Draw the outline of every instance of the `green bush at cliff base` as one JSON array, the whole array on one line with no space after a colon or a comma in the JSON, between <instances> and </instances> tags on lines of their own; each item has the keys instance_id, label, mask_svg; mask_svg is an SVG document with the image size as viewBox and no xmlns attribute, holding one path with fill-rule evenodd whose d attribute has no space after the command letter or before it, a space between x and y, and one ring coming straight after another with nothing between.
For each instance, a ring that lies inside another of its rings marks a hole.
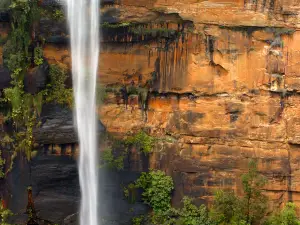
<instances>
[{"instance_id":1,"label":"green bush at cliff base","mask_svg":"<svg viewBox=\"0 0 300 225\"><path fill-rule=\"evenodd\" d=\"M242 197L237 196L232 192L217 191L215 195L214 202L213 206L210 213L211 216L217 224L231 225L234 224L261 224L263 219L266 215L267 205L268 198L263 194L262 189L266 183L265 177L259 174L257 170L257 163L254 161L250 161L248 168L248 172L242 175L242 181L243 193L244 193Z\"/></svg>"},{"instance_id":2,"label":"green bush at cliff base","mask_svg":"<svg viewBox=\"0 0 300 225\"><path fill-rule=\"evenodd\" d=\"M174 188L173 179L169 176L168 176L162 171L156 170L158 171L151 171L147 173L142 173L135 183L136 188L142 188L143 190L142 197L143 195L143 201L147 204L153 209L155 213L158 213L163 212L170 209L171 207L171 193Z\"/></svg>"},{"instance_id":3,"label":"green bush at cliff base","mask_svg":"<svg viewBox=\"0 0 300 225\"><path fill-rule=\"evenodd\" d=\"M267 220L264 224L265 225L300 225L300 222L296 214L296 205L293 203L288 202L285 206L281 211L274 214L269 218Z\"/></svg>"},{"instance_id":4,"label":"green bush at cliff base","mask_svg":"<svg viewBox=\"0 0 300 225\"><path fill-rule=\"evenodd\" d=\"M193 202L191 198L183 197L183 208L175 208L171 207L171 196L173 188L173 180L162 171L151 171L148 173L143 173L135 183L135 188L143 188L143 201L153 209L153 213L139 217L134 218L133 224L162 225L300 225L300 222L296 214L296 206L292 203L287 203L284 209L268 217L266 215L266 210L268 207L268 202L266 197L261 190L266 183L264 176L260 175L257 170L257 163L254 161L250 161L247 173L242 175L243 191L243 196L238 196L232 191L224 191L218 190L215 194L212 207L208 210L205 205L196 206Z\"/></svg>"},{"instance_id":5,"label":"green bush at cliff base","mask_svg":"<svg viewBox=\"0 0 300 225\"><path fill-rule=\"evenodd\" d=\"M147 134L143 131L140 132L134 136L130 137L129 136L125 142L128 145L132 145L136 147L140 150L146 154L152 152L152 148L154 147L155 142L155 138L152 137Z\"/></svg>"},{"instance_id":6,"label":"green bush at cliff base","mask_svg":"<svg viewBox=\"0 0 300 225\"><path fill-rule=\"evenodd\" d=\"M192 203L192 199L185 197L183 199L183 207L179 209L171 208L171 195L174 188L174 184L172 178L164 173L163 171L155 170L157 171L144 172L137 180L134 185L135 188L141 188L143 191L142 195L144 203L148 204L153 210L153 213L147 216L141 216L133 218L133 224L149 224L160 225L164 224L169 225L173 224L192 225L212 225L212 221L209 217L207 208L203 205L198 207Z\"/></svg>"},{"instance_id":7,"label":"green bush at cliff base","mask_svg":"<svg viewBox=\"0 0 300 225\"><path fill-rule=\"evenodd\" d=\"M9 224L7 220L8 220L9 217L13 216L13 214L9 209L5 209L2 204L2 200L0 198L0 224L3 225L12 225L10 224Z\"/></svg>"},{"instance_id":8,"label":"green bush at cliff base","mask_svg":"<svg viewBox=\"0 0 300 225\"><path fill-rule=\"evenodd\" d=\"M145 216L141 215L143 216L134 217L132 220L132 224L135 225L142 225L145 219Z\"/></svg>"}]
</instances>

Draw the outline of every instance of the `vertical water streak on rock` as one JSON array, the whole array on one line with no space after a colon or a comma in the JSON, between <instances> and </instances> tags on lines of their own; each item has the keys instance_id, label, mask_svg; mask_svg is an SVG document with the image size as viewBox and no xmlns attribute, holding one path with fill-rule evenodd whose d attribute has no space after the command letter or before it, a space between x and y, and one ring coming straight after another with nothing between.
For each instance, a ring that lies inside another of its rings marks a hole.
<instances>
[{"instance_id":1,"label":"vertical water streak on rock","mask_svg":"<svg viewBox=\"0 0 300 225\"><path fill-rule=\"evenodd\" d=\"M66 0L67 5L68 17L71 39L72 67L73 85L75 100L75 108L76 122L79 140L80 149L79 164L79 173L81 192L80 225L98 225L97 205L98 199L98 171L97 173L98 164L97 160L98 156L97 152L96 127L96 107L95 94L97 74L99 50L99 0Z\"/></svg>"}]
</instances>

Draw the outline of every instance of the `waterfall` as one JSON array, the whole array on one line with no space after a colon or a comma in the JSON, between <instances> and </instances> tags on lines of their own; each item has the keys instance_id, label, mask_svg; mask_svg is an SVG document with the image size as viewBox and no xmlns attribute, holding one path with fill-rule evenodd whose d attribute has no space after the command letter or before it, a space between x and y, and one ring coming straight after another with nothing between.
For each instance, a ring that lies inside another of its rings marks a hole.
<instances>
[{"instance_id":1,"label":"waterfall","mask_svg":"<svg viewBox=\"0 0 300 225\"><path fill-rule=\"evenodd\" d=\"M99 0L66 0L71 42L72 64L73 85L75 100L75 106L76 124L78 133L80 150L79 163L79 177L81 189L81 197L80 220L80 225L98 225L97 207L98 197L98 164L96 124L96 103L95 99L97 72L98 67L99 45Z\"/></svg>"}]
</instances>

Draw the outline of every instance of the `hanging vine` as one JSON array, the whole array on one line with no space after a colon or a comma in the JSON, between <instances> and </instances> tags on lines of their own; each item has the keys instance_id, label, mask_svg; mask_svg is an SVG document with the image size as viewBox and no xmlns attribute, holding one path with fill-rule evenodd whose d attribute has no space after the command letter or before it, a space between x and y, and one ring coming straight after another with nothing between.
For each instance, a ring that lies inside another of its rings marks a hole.
<instances>
[{"instance_id":1,"label":"hanging vine","mask_svg":"<svg viewBox=\"0 0 300 225\"><path fill-rule=\"evenodd\" d=\"M12 80L11 83L11 87L4 89L4 98L0 99L6 104L9 109L5 116L6 120L12 121L13 125L13 132L10 138L12 141L10 144L10 148L12 148L11 163L18 152L23 152L26 156L27 160L30 161L31 157L31 151L33 147L33 130L39 124L37 119L41 112L43 97L43 93L41 92L34 95L24 92L24 78L30 67L32 57L29 53L30 47L34 45L36 24L40 17L40 14L37 0L23 1L25 0L12 0L9 7L11 15L11 32L3 49L3 63L10 71ZM42 50L37 48L34 51L34 61L36 65L40 65L42 62Z\"/></svg>"},{"instance_id":2,"label":"hanging vine","mask_svg":"<svg viewBox=\"0 0 300 225\"><path fill-rule=\"evenodd\" d=\"M4 97L0 99L0 103L5 106L4 118L12 123L13 132L9 136L10 141L5 148L11 150L11 163L6 174L11 170L13 161L18 152L22 152L30 162L34 143L33 131L40 125L39 118L42 108L43 103L53 102L57 104L68 105L71 109L73 102L73 90L65 87L65 82L67 78L67 72L62 68L56 65L50 66L50 77L51 81L47 85L45 89L35 94L31 94L24 91L24 78L33 67L37 67L44 63L43 51L42 44L39 40L37 33L38 24L42 14L42 8L39 7L39 0L11 0L9 7L11 18L11 31L3 48L3 65L9 69L12 79L10 87L3 90ZM0 162L0 170L3 166Z\"/></svg>"}]
</instances>

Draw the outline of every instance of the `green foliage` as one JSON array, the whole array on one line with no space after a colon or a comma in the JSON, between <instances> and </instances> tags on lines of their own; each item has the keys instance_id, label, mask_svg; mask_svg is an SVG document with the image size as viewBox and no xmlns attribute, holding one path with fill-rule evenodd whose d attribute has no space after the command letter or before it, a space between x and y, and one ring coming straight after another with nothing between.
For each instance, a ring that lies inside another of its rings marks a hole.
<instances>
[{"instance_id":1,"label":"green foliage","mask_svg":"<svg viewBox=\"0 0 300 225\"><path fill-rule=\"evenodd\" d=\"M39 66L40 65L43 63L43 51L41 47L36 47L34 50L34 61L35 65Z\"/></svg>"},{"instance_id":2,"label":"green foliage","mask_svg":"<svg viewBox=\"0 0 300 225\"><path fill-rule=\"evenodd\" d=\"M143 172L136 182L135 181L135 186L143 189L142 197L143 195L143 200L146 204L150 205L153 209L155 213L160 213L169 210L171 207L171 193L174 188L173 179L169 176L168 176L162 171L156 170L158 171Z\"/></svg>"},{"instance_id":3,"label":"green foliage","mask_svg":"<svg viewBox=\"0 0 300 225\"><path fill-rule=\"evenodd\" d=\"M131 85L127 87L126 87L128 95L138 95L138 91L137 87L136 87L132 85Z\"/></svg>"},{"instance_id":4,"label":"green foliage","mask_svg":"<svg viewBox=\"0 0 300 225\"><path fill-rule=\"evenodd\" d=\"M41 14L43 18L47 18L51 20L53 20L59 22L63 21L65 20L65 16L64 11L60 9L56 6L46 6L41 9Z\"/></svg>"},{"instance_id":5,"label":"green foliage","mask_svg":"<svg viewBox=\"0 0 300 225\"><path fill-rule=\"evenodd\" d=\"M171 177L167 176L161 171L151 171L147 173L143 173L135 183L133 187L124 189L125 196L129 197L132 188L143 188L142 196L144 203L148 204L154 211L147 217L143 217L143 220L137 219L133 222L137 224L170 225L251 225L262 224L264 218L266 213L267 206L267 198L262 194L262 189L266 182L265 178L257 172L257 165L255 161L250 161L248 172L242 176L243 189L244 193L243 196L237 196L231 191L222 191L220 190L216 192L212 208L208 211L205 205L198 207L192 203L192 199L185 197L183 199L183 207L178 209L171 207L171 193L173 189L173 182ZM293 204L289 203L284 210L272 216L264 225L300 225L295 212L295 208Z\"/></svg>"},{"instance_id":6,"label":"green foliage","mask_svg":"<svg viewBox=\"0 0 300 225\"><path fill-rule=\"evenodd\" d=\"M16 69L20 69L24 73L28 66L29 60L28 49L31 42L30 36L30 32L32 27L32 25L35 21L39 19L39 11L37 3L37 0L28 1L18 0L12 0L10 7L11 11L12 19L12 30L10 34L7 42L4 47L3 52L3 57L4 63L11 71L15 71Z\"/></svg>"},{"instance_id":7,"label":"green foliage","mask_svg":"<svg viewBox=\"0 0 300 225\"><path fill-rule=\"evenodd\" d=\"M50 73L50 84L48 84L47 89L44 93L46 100L46 102L54 102L63 105L68 105L71 109L73 105L73 90L65 87L65 82L67 78L67 74L65 70L57 65L51 65L49 75Z\"/></svg>"},{"instance_id":8,"label":"green foliage","mask_svg":"<svg viewBox=\"0 0 300 225\"><path fill-rule=\"evenodd\" d=\"M133 202L134 204L136 200L135 191L136 187L135 184L131 183L126 187L126 185L123 189L123 191L125 198L126 198L130 201L129 202L133 204Z\"/></svg>"},{"instance_id":9,"label":"green foliage","mask_svg":"<svg viewBox=\"0 0 300 225\"><path fill-rule=\"evenodd\" d=\"M63 11L59 9L55 9L53 13L53 17L55 20L60 21L64 19L65 17L64 12Z\"/></svg>"},{"instance_id":10,"label":"green foliage","mask_svg":"<svg viewBox=\"0 0 300 225\"><path fill-rule=\"evenodd\" d=\"M29 161L31 158L31 151L33 147L33 130L38 124L37 119L41 112L41 108L43 101L43 93L39 93L35 95L25 93L23 83L25 74L27 73L30 66L31 58L28 53L30 44L34 41L30 37L35 23L40 19L40 10L38 7L38 0L33 0L29 1L25 0L11 0L9 6L11 14L11 33L7 36L7 41L3 48L3 63L11 71L12 86L4 90L4 98L0 101L5 103L9 109L5 117L12 120L14 125L14 131L9 138L11 140L8 144L15 150L12 154L11 167L17 152L24 152ZM35 48L35 63L39 65L42 63L41 59L43 54L41 48Z\"/></svg>"},{"instance_id":11,"label":"green foliage","mask_svg":"<svg viewBox=\"0 0 300 225\"><path fill-rule=\"evenodd\" d=\"M155 143L155 138L152 137L147 134L143 131L139 132L139 133L132 137L127 138L126 143L128 145L133 145L137 147L140 150L146 154L152 152L152 149Z\"/></svg>"},{"instance_id":12,"label":"green foliage","mask_svg":"<svg viewBox=\"0 0 300 225\"><path fill-rule=\"evenodd\" d=\"M297 217L296 212L296 205L293 203L288 202L286 205L279 213L276 213L270 217L264 225L300 225L300 221Z\"/></svg>"},{"instance_id":13,"label":"green foliage","mask_svg":"<svg viewBox=\"0 0 300 225\"><path fill-rule=\"evenodd\" d=\"M2 158L2 152L0 149L0 178L4 178L5 175L4 170L5 163L5 159Z\"/></svg>"},{"instance_id":14,"label":"green foliage","mask_svg":"<svg viewBox=\"0 0 300 225\"><path fill-rule=\"evenodd\" d=\"M0 201L0 224L3 225L10 225L7 221L10 216L13 216L13 214L9 209L5 209L2 204L1 202L1 198Z\"/></svg>"},{"instance_id":15,"label":"green foliage","mask_svg":"<svg viewBox=\"0 0 300 225\"><path fill-rule=\"evenodd\" d=\"M243 189L244 195L241 197L237 196L232 192L217 191L215 195L214 202L213 206L211 210L210 215L213 220L216 224L227 225L260 224L266 213L267 206L267 200L266 196L262 193L262 189L266 182L265 178L257 172L257 163L252 160L249 164L249 168L247 173L242 175L242 179Z\"/></svg>"},{"instance_id":16,"label":"green foliage","mask_svg":"<svg viewBox=\"0 0 300 225\"><path fill-rule=\"evenodd\" d=\"M119 155L121 156L115 157L113 154L113 152L111 148L108 148L104 150L102 154L102 160L104 161L104 165L102 166L112 169L123 170L124 168L124 160L125 154Z\"/></svg>"},{"instance_id":17,"label":"green foliage","mask_svg":"<svg viewBox=\"0 0 300 225\"><path fill-rule=\"evenodd\" d=\"M142 225L144 220L145 220L145 216L141 215L142 216L134 217L132 220L132 224L135 225Z\"/></svg>"},{"instance_id":18,"label":"green foliage","mask_svg":"<svg viewBox=\"0 0 300 225\"><path fill-rule=\"evenodd\" d=\"M244 193L244 197L242 201L244 207L243 209L246 217L245 221L250 224L254 224L259 222L265 215L267 207L267 200L266 196L262 193L262 189L266 183L266 181L265 177L264 177L258 173L257 168L257 164L254 160L250 161L249 166L248 173L242 175L242 181Z\"/></svg>"},{"instance_id":19,"label":"green foliage","mask_svg":"<svg viewBox=\"0 0 300 225\"><path fill-rule=\"evenodd\" d=\"M179 209L172 209L175 213L175 218L173 219L174 223L172 224L189 225L211 225L212 223L208 215L208 211L206 207L202 205L198 207L192 203L192 199L188 198L189 197L184 197L183 200L183 208Z\"/></svg>"},{"instance_id":20,"label":"green foliage","mask_svg":"<svg viewBox=\"0 0 300 225\"><path fill-rule=\"evenodd\" d=\"M232 192L227 192L220 190L219 190L215 193L213 206L210 212L210 217L218 224L229 224L231 223L238 218L240 214L239 201L238 197Z\"/></svg>"}]
</instances>

